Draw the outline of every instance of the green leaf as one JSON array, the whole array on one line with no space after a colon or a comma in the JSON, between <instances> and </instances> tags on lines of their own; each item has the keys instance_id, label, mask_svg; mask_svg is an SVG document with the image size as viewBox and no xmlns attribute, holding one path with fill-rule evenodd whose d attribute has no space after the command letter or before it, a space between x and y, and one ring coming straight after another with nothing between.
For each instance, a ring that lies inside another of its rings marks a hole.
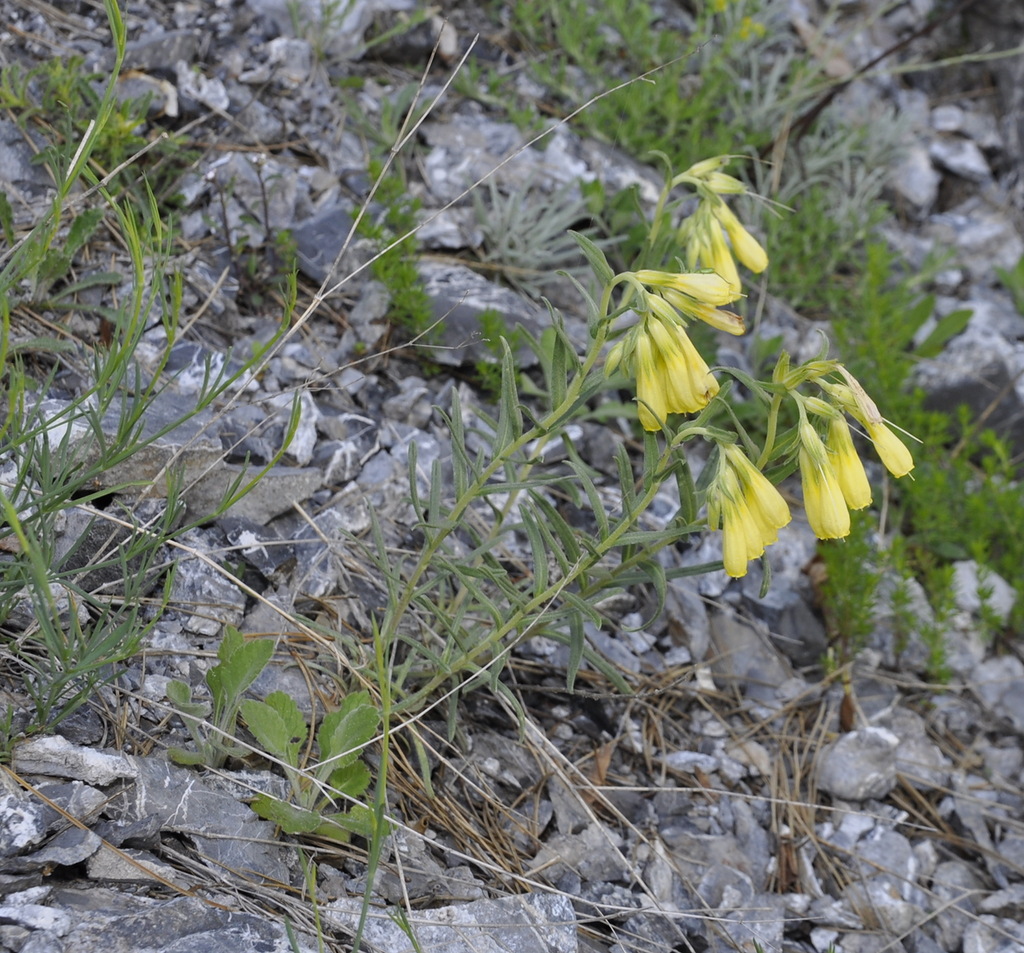
<instances>
[{"instance_id":1,"label":"green leaf","mask_svg":"<svg viewBox=\"0 0 1024 953\"><path fill-rule=\"evenodd\" d=\"M493 444L495 455L505 449L523 433L523 424L516 384L517 380L514 358L507 340L502 336L501 389L497 430Z\"/></svg>"},{"instance_id":2,"label":"green leaf","mask_svg":"<svg viewBox=\"0 0 1024 953\"><path fill-rule=\"evenodd\" d=\"M222 709L233 708L242 694L262 672L273 654L275 643L269 639L246 640L236 628L228 627L218 651L219 664L206 673L206 681Z\"/></svg>"},{"instance_id":3,"label":"green leaf","mask_svg":"<svg viewBox=\"0 0 1024 953\"><path fill-rule=\"evenodd\" d=\"M935 295L929 294L924 296L919 300L907 311L901 324L904 329L905 342L909 344L916 332L927 322L934 312L936 300Z\"/></svg>"},{"instance_id":4,"label":"green leaf","mask_svg":"<svg viewBox=\"0 0 1024 953\"><path fill-rule=\"evenodd\" d=\"M915 352L917 356L925 358L932 358L939 355L949 340L962 332L967 326L973 314L973 309L956 309L937 322L934 327L921 344L916 347Z\"/></svg>"},{"instance_id":5,"label":"green leaf","mask_svg":"<svg viewBox=\"0 0 1024 953\"><path fill-rule=\"evenodd\" d=\"M301 808L289 803L260 793L250 804L251 809L259 816L278 825L286 833L295 835L313 833L323 824L323 818L319 813Z\"/></svg>"},{"instance_id":6,"label":"green leaf","mask_svg":"<svg viewBox=\"0 0 1024 953\"><path fill-rule=\"evenodd\" d=\"M372 838L375 832L376 824L373 810L369 808L358 805L346 812L333 814L324 816L315 832L318 836L331 838L336 840L347 841L352 834L368 839Z\"/></svg>"},{"instance_id":7,"label":"green leaf","mask_svg":"<svg viewBox=\"0 0 1024 953\"><path fill-rule=\"evenodd\" d=\"M15 244L14 221L13 211L8 198L6 192L0 191L0 229L2 229L5 240L9 246Z\"/></svg>"},{"instance_id":8,"label":"green leaf","mask_svg":"<svg viewBox=\"0 0 1024 953\"><path fill-rule=\"evenodd\" d=\"M370 785L372 778L368 767L360 760L332 772L327 783L335 790L351 797L358 797L364 793Z\"/></svg>"},{"instance_id":9,"label":"green leaf","mask_svg":"<svg viewBox=\"0 0 1024 953\"><path fill-rule=\"evenodd\" d=\"M210 713L211 707L207 701L193 701L190 686L182 681L172 680L167 685L165 690L168 698L182 715L195 717L204 718Z\"/></svg>"},{"instance_id":10,"label":"green leaf","mask_svg":"<svg viewBox=\"0 0 1024 953\"><path fill-rule=\"evenodd\" d=\"M165 692L169 700L178 707L185 705L190 704L192 699L191 688L188 684L179 680L171 680L166 684Z\"/></svg>"},{"instance_id":11,"label":"green leaf","mask_svg":"<svg viewBox=\"0 0 1024 953\"><path fill-rule=\"evenodd\" d=\"M375 736L380 722L380 714L369 702L368 692L358 692L348 696L337 711L329 713L323 718L317 737L321 762L325 764L322 774L318 771L318 777L329 777L333 772L350 764L358 758L362 750Z\"/></svg>"},{"instance_id":12,"label":"green leaf","mask_svg":"<svg viewBox=\"0 0 1024 953\"><path fill-rule=\"evenodd\" d=\"M683 454L679 453L673 469L676 479L680 502L680 507L678 519L686 523L692 523L696 520L698 509L696 488L689 463Z\"/></svg>"},{"instance_id":13,"label":"green leaf","mask_svg":"<svg viewBox=\"0 0 1024 953\"><path fill-rule=\"evenodd\" d=\"M576 242L584 256L586 257L601 285L606 285L614 278L614 273L608 263L606 257L599 247L590 239L580 233L570 230L569 233Z\"/></svg>"},{"instance_id":14,"label":"green leaf","mask_svg":"<svg viewBox=\"0 0 1024 953\"><path fill-rule=\"evenodd\" d=\"M65 255L70 259L80 250L93 234L105 215L102 207L88 209L74 219L69 229L65 249Z\"/></svg>"},{"instance_id":15,"label":"green leaf","mask_svg":"<svg viewBox=\"0 0 1024 953\"><path fill-rule=\"evenodd\" d=\"M534 595L538 595L547 588L549 579L548 566L548 558L543 536L537 520L529 507L521 504L520 509L523 530L526 535L531 551L531 558L534 582Z\"/></svg>"},{"instance_id":16,"label":"green leaf","mask_svg":"<svg viewBox=\"0 0 1024 953\"><path fill-rule=\"evenodd\" d=\"M264 702L248 700L242 702L241 711L251 732L267 751L292 766L297 767L300 747L307 737L309 730L305 719L292 697L281 691L269 694Z\"/></svg>"},{"instance_id":17,"label":"green leaf","mask_svg":"<svg viewBox=\"0 0 1024 953\"><path fill-rule=\"evenodd\" d=\"M464 496L468 488L471 465L466 448L465 432L458 387L453 387L452 392L452 408L450 418L445 421L451 435L453 478L455 496L458 500Z\"/></svg>"},{"instance_id":18,"label":"green leaf","mask_svg":"<svg viewBox=\"0 0 1024 953\"><path fill-rule=\"evenodd\" d=\"M566 678L568 692L573 692L576 678L583 658L586 641L582 615L575 613L569 616L569 630L567 642L569 650Z\"/></svg>"}]
</instances>

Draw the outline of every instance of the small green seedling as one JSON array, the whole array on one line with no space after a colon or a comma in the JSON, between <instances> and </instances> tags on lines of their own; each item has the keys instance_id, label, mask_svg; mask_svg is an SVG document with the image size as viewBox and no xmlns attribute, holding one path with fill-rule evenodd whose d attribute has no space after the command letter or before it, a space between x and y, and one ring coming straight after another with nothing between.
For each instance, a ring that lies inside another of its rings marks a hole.
<instances>
[{"instance_id":1,"label":"small green seedling","mask_svg":"<svg viewBox=\"0 0 1024 953\"><path fill-rule=\"evenodd\" d=\"M170 759L185 765L205 764L214 767L222 767L228 757L244 757L249 750L232 743L242 695L265 668L274 651L274 642L264 639L247 641L237 629L228 627L218 652L218 664L208 671L205 678L212 697L212 705L206 701L193 701L190 685L176 680L167 683L167 696L178 710L196 746L195 752L173 747L169 752Z\"/></svg>"},{"instance_id":2,"label":"small green seedling","mask_svg":"<svg viewBox=\"0 0 1024 953\"><path fill-rule=\"evenodd\" d=\"M325 715L316 734L320 760L303 766L303 750L309 743L311 728L291 697L283 692L273 692L263 702L248 700L241 703L241 710L249 729L266 752L279 760L291 787L291 801L283 801L265 794L259 794L250 806L258 815L277 824L288 834L311 834L343 841L353 833L369 838L374 831L373 812L363 805L355 805L343 811L333 811L338 797L357 798L366 791L371 781L369 769L358 756L379 730L380 714L371 704L366 691L349 695L338 710Z\"/></svg>"}]
</instances>

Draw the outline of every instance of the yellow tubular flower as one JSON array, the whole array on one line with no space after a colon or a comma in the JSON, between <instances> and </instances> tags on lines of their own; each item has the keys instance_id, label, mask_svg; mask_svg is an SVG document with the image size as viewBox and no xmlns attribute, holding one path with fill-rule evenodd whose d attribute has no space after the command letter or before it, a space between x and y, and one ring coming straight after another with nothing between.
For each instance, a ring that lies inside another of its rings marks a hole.
<instances>
[{"instance_id":1,"label":"yellow tubular flower","mask_svg":"<svg viewBox=\"0 0 1024 953\"><path fill-rule=\"evenodd\" d=\"M851 527L849 513L843 492L824 445L811 424L804 420L799 427L800 446L799 459L804 497L805 510L812 530L819 539L838 539L848 535Z\"/></svg>"},{"instance_id":2,"label":"yellow tubular flower","mask_svg":"<svg viewBox=\"0 0 1024 953\"><path fill-rule=\"evenodd\" d=\"M739 274L734 260L720 228L711 225L706 235L706 244L702 250L701 257L702 262L728 283L730 287L738 297L741 287Z\"/></svg>"},{"instance_id":3,"label":"yellow tubular flower","mask_svg":"<svg viewBox=\"0 0 1024 953\"><path fill-rule=\"evenodd\" d=\"M710 526L716 529L721 519L723 534L722 544L724 568L729 576L736 578L746 575L749 560L762 556L766 546L777 541L779 529L790 521L789 509L777 490L736 445L722 446L722 460L716 482L708 500L708 517Z\"/></svg>"},{"instance_id":4,"label":"yellow tubular flower","mask_svg":"<svg viewBox=\"0 0 1024 953\"><path fill-rule=\"evenodd\" d=\"M764 543L760 537L758 528L744 497L738 478L732 468L725 466L721 472L716 490L721 513L723 536L722 540L723 562L726 573L734 579L746 575L750 559L759 557L764 551Z\"/></svg>"},{"instance_id":5,"label":"yellow tubular flower","mask_svg":"<svg viewBox=\"0 0 1024 953\"><path fill-rule=\"evenodd\" d=\"M660 289L670 289L696 302L715 307L727 304L737 300L742 295L728 284L728 280L717 274L707 273L675 273L645 269L635 272L636 279L643 284ZM686 306L679 310L687 310Z\"/></svg>"},{"instance_id":6,"label":"yellow tubular flower","mask_svg":"<svg viewBox=\"0 0 1024 953\"><path fill-rule=\"evenodd\" d=\"M663 288L660 292L664 299L677 309L687 315L695 317L716 329L734 335L741 335L745 333L745 324L743 318L739 315L696 301L678 293L670 288ZM710 277L718 278L716 274Z\"/></svg>"},{"instance_id":7,"label":"yellow tubular flower","mask_svg":"<svg viewBox=\"0 0 1024 953\"><path fill-rule=\"evenodd\" d=\"M682 181L687 178L706 178L707 176L716 172L729 162L729 156L721 155L696 162L672 182Z\"/></svg>"},{"instance_id":8,"label":"yellow tubular flower","mask_svg":"<svg viewBox=\"0 0 1024 953\"><path fill-rule=\"evenodd\" d=\"M710 172L704 178L704 182L709 189L718 194L745 194L747 190L743 182L730 175L720 172Z\"/></svg>"},{"instance_id":9,"label":"yellow tubular flower","mask_svg":"<svg viewBox=\"0 0 1024 953\"><path fill-rule=\"evenodd\" d=\"M649 335L641 331L637 337L635 347L635 368L639 406L639 418L645 430L659 430L667 415L667 397L663 380L664 376L663 362L656 359L653 344Z\"/></svg>"},{"instance_id":10,"label":"yellow tubular flower","mask_svg":"<svg viewBox=\"0 0 1024 953\"><path fill-rule=\"evenodd\" d=\"M884 422L874 422L866 420L862 422L866 429L882 462L893 476L900 477L907 475L915 466L911 452Z\"/></svg>"},{"instance_id":11,"label":"yellow tubular flower","mask_svg":"<svg viewBox=\"0 0 1024 953\"><path fill-rule=\"evenodd\" d=\"M851 510L859 510L869 505L873 499L862 461L855 449L849 427L844 416L837 414L830 418L827 442L831 462L847 505Z\"/></svg>"},{"instance_id":12,"label":"yellow tubular flower","mask_svg":"<svg viewBox=\"0 0 1024 953\"><path fill-rule=\"evenodd\" d=\"M843 366L839 365L837 369L846 380L848 384L836 384L823 381L818 382L833 399L865 428L883 464L897 478L907 475L914 467L913 456L901 439L894 434L886 424L876 406L860 384Z\"/></svg>"},{"instance_id":13,"label":"yellow tubular flower","mask_svg":"<svg viewBox=\"0 0 1024 953\"><path fill-rule=\"evenodd\" d=\"M771 538L765 538L765 543L774 542L777 538L777 530L788 524L791 519L789 508L777 489L749 459L737 444L724 446L723 451L729 464L734 468L749 504L751 511L761 526Z\"/></svg>"},{"instance_id":14,"label":"yellow tubular flower","mask_svg":"<svg viewBox=\"0 0 1024 953\"><path fill-rule=\"evenodd\" d=\"M760 273L764 271L769 262L767 255L763 248L746 229L724 201L720 201L713 207L714 214L728 234L734 255L746 268L755 273Z\"/></svg>"},{"instance_id":15,"label":"yellow tubular flower","mask_svg":"<svg viewBox=\"0 0 1024 953\"><path fill-rule=\"evenodd\" d=\"M718 393L719 385L705 362L685 332L679 325L660 320L653 316L646 323L647 336L652 344L657 368L661 378L658 385L662 393L667 411L671 413L694 413L703 409L714 395ZM659 429L645 423L645 429ZM641 421L644 422L644 414L641 408ZM638 397L640 395L638 376Z\"/></svg>"}]
</instances>

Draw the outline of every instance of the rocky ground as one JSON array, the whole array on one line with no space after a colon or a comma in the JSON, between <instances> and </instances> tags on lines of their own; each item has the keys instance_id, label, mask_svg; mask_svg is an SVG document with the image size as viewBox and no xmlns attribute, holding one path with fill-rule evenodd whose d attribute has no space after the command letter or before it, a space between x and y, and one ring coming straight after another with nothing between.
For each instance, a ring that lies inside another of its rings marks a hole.
<instances>
[{"instance_id":1,"label":"rocky ground","mask_svg":"<svg viewBox=\"0 0 1024 953\"><path fill-rule=\"evenodd\" d=\"M499 197L534 190L554 196L583 179L657 198L659 172L550 120L537 88L538 113L554 130L538 142L495 109L445 86L464 56L520 68L499 12L459 3L366 49L364 41L402 23L409 5L357 1L327 29L316 11L274 0L128 4L125 84L153 95L147 138L173 129L196 148L180 188L180 232L170 264L183 274L182 311L188 331L174 348L175 386L146 415L150 434L172 422L208 372L276 332L284 293L272 275L290 232L300 269L300 302L327 288L322 304L297 325L257 380L162 436L130 465L132 478L158 485L170 461L182 468L189 511L209 509L246 462L269 467L261 482L223 517L178 539L172 601L124 672L50 736L18 744L0 790L0 951L290 950L350 949L369 869L363 846L284 836L247 805L281 780L262 763L211 771L171 763L165 751L190 741L166 694L173 678L200 692L225 628L280 634L277 657L252 688L255 698L283 689L309 718L338 691L321 643L324 626L338 631L349 670L368 666L369 608L380 600L379 578L346 539L367 536L371 509L396 547L413 530L406 474L411 444L421 463L451 458L451 439L436 409L459 387L469 412L490 400L471 385L475 362L494 359L479 326L484 311L539 333L548 319L530 275L513 287L514 262L489 260ZM996 654L980 640L978 566L957 565L958 612L946 633L952 680L929 684L926 647L913 631L900 633L883 598L868 645L850 672L852 694L819 667L828 642L807 572L817 542L798 518L772 552L774 583L762 599L759 576L733 582L720 573L671 581L665 613L643 629L643 593L622 606L620 631L588 629L592 644L627 675L629 696L585 668L577 695L565 693L566 650L542 638L523 644L508 676L529 717L521 726L501 698L481 691L462 700L454 744L436 713L421 718L433 789L396 753L390 811L397 824L385 847L363 948L378 951L696 951L1000 953L1024 949L1023 664L1014 650ZM850 84L837 108L883 105L899 117L902 139L886 172L888 198L901 214L885 225L886 238L918 265L937 247L952 253L936 280L936 317L969 307L970 325L918 373L937 407L965 399L1020 444L1024 321L992 269L1014 267L1024 252L1024 75L1019 57L994 61L963 96L923 74L890 72ZM446 318L429 356L451 372L431 375L391 329L395 292L364 266L376 247L365 234L347 237L372 185L373 135L408 135L411 193L421 201L418 273L434 314ZM915 2L840 4L833 54L857 68L934 16L943 24L897 56L939 51L953 34L975 50L1020 42L1024 19L1010 4ZM112 60L102 6L1 0L0 58L29 65L75 54L101 72ZM22 230L42 215L52 183L12 114L0 119L0 181ZM769 296L760 331L800 354L819 346L808 321ZM394 96L420 79L435 106L415 130L395 119ZM779 28L797 46L824 14L810 2L780 7ZM575 438L597 467L628 434L586 424ZM12 666L0 670L0 700L18 728L29 716ZM580 307L563 288L543 287L567 312L570 334L585 333ZM1006 615L1017 593L989 575L989 608ZM678 566L716 558L711 538L672 554ZM295 392L300 394L294 436L284 459L275 461ZM490 173L490 207L463 198L466 189ZM160 352L162 330L154 325L138 352L143 364ZM74 393L72 373L53 383L54 409ZM667 3L664 22L685 31L686 8ZM95 341L97 328L72 314L71 332ZM80 539L72 513L61 533L65 550ZM4 639L31 624L16 615L5 620ZM39 333L22 313L12 334ZM932 612L922 593L914 593L921 620ZM235 577L220 568L226 554L238 564Z\"/></svg>"}]
</instances>

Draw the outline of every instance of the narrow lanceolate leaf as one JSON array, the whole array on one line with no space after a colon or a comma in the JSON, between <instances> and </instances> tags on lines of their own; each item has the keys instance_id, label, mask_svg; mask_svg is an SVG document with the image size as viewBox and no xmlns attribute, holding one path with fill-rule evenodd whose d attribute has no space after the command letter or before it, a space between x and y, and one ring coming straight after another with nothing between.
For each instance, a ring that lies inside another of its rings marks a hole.
<instances>
[{"instance_id":1,"label":"narrow lanceolate leaf","mask_svg":"<svg viewBox=\"0 0 1024 953\"><path fill-rule=\"evenodd\" d=\"M620 546L639 546L651 544L657 544L661 541L668 543L688 537L701 528L699 525L688 524L681 526L674 526L668 529L646 530L636 530L624 533L618 540Z\"/></svg>"},{"instance_id":2,"label":"narrow lanceolate leaf","mask_svg":"<svg viewBox=\"0 0 1024 953\"><path fill-rule=\"evenodd\" d=\"M542 333L538 347L538 354L543 368L550 401L550 409L553 410L562 404L566 396L570 368L573 374L579 369L579 359L564 329L564 322L560 314L548 301L547 303L552 324Z\"/></svg>"},{"instance_id":3,"label":"narrow lanceolate leaf","mask_svg":"<svg viewBox=\"0 0 1024 953\"><path fill-rule=\"evenodd\" d=\"M622 503L623 519L631 519L636 507L636 497L632 464L626 448L621 444L617 447L615 460L618 472Z\"/></svg>"},{"instance_id":4,"label":"narrow lanceolate leaf","mask_svg":"<svg viewBox=\"0 0 1024 953\"><path fill-rule=\"evenodd\" d=\"M451 417L441 413L451 434L453 479L456 500L463 498L468 488L473 467L468 455L464 422L458 388L454 387L452 391Z\"/></svg>"},{"instance_id":5,"label":"narrow lanceolate leaf","mask_svg":"<svg viewBox=\"0 0 1024 953\"><path fill-rule=\"evenodd\" d=\"M537 520L531 508L527 506L521 506L520 512L522 520L522 528L526 535L531 551L531 558L534 583L534 596L538 595L547 588L549 576L548 569L548 557L544 542L544 538Z\"/></svg>"},{"instance_id":6,"label":"narrow lanceolate leaf","mask_svg":"<svg viewBox=\"0 0 1024 953\"><path fill-rule=\"evenodd\" d=\"M698 507L698 498L689 463L679 450L679 458L674 468L680 502L680 507L678 519L685 523L690 524L696 520Z\"/></svg>"},{"instance_id":7,"label":"narrow lanceolate leaf","mask_svg":"<svg viewBox=\"0 0 1024 953\"><path fill-rule=\"evenodd\" d=\"M577 232L570 230L570 234L586 257L601 285L606 285L614 278L614 273L608 263L605 254L592 240Z\"/></svg>"},{"instance_id":8,"label":"narrow lanceolate leaf","mask_svg":"<svg viewBox=\"0 0 1024 953\"><path fill-rule=\"evenodd\" d=\"M516 382L517 378L513 355L506 339L502 338L502 355L500 407L494 444L494 453L497 454L506 448L523 433L523 425Z\"/></svg>"},{"instance_id":9,"label":"narrow lanceolate leaf","mask_svg":"<svg viewBox=\"0 0 1024 953\"><path fill-rule=\"evenodd\" d=\"M441 474L441 464L439 459L435 459L431 466L430 489L430 496L427 514L427 523L431 529L440 526L446 514L443 506L442 495L443 480ZM415 481L415 475L411 474L410 479ZM428 537L432 537L432 533L428 530Z\"/></svg>"},{"instance_id":10,"label":"narrow lanceolate leaf","mask_svg":"<svg viewBox=\"0 0 1024 953\"><path fill-rule=\"evenodd\" d=\"M0 228L8 245L13 245L15 241L14 224L14 218L13 211L8 198L6 192L0 191Z\"/></svg>"},{"instance_id":11,"label":"narrow lanceolate leaf","mask_svg":"<svg viewBox=\"0 0 1024 953\"><path fill-rule=\"evenodd\" d=\"M418 482L416 478L416 468L418 456L417 442L411 441L408 447L408 465L409 483L410 503L417 519L422 523L428 522L427 514L423 509L418 489Z\"/></svg>"},{"instance_id":12,"label":"narrow lanceolate leaf","mask_svg":"<svg viewBox=\"0 0 1024 953\"><path fill-rule=\"evenodd\" d=\"M569 629L568 638L569 658L567 664L567 688L570 693L574 690L574 684L584 655L585 643L585 633L583 625L583 618L578 612L569 616Z\"/></svg>"},{"instance_id":13,"label":"narrow lanceolate leaf","mask_svg":"<svg viewBox=\"0 0 1024 953\"><path fill-rule=\"evenodd\" d=\"M536 508L541 519L543 531L552 535L552 553L566 572L581 556L580 537L566 522L559 512L548 500L534 494L531 501Z\"/></svg>"},{"instance_id":14,"label":"narrow lanceolate leaf","mask_svg":"<svg viewBox=\"0 0 1024 953\"><path fill-rule=\"evenodd\" d=\"M572 451L569 465L577 475L577 485L583 489L586 494L591 513L597 523L599 538L606 538L610 530L610 526L605 504L595 484L589 474L589 468L578 459Z\"/></svg>"},{"instance_id":15,"label":"narrow lanceolate leaf","mask_svg":"<svg viewBox=\"0 0 1024 953\"><path fill-rule=\"evenodd\" d=\"M916 355L923 358L933 358L939 355L949 340L962 332L966 327L974 313L972 309L956 309L937 322L927 337L915 350Z\"/></svg>"}]
</instances>

